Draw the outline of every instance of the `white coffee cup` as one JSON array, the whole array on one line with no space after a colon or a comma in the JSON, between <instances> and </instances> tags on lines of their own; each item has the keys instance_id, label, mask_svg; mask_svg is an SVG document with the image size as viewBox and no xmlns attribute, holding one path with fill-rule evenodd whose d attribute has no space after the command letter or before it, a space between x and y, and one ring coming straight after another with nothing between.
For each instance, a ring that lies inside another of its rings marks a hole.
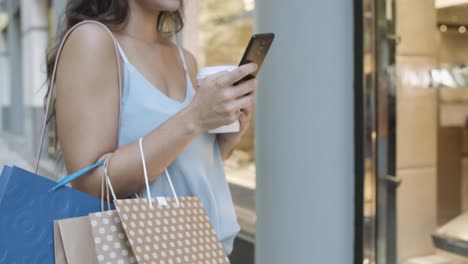
<instances>
[{"instance_id":1,"label":"white coffee cup","mask_svg":"<svg viewBox=\"0 0 468 264\"><path fill-rule=\"evenodd\" d=\"M237 68L239 66L231 65L226 65L222 66L202 67L197 75L197 80L199 83L205 78L210 75L223 71L231 71ZM213 129L207 131L210 133L230 133L239 132L240 130L240 125L239 120L236 120L236 121L230 124Z\"/></svg>"}]
</instances>

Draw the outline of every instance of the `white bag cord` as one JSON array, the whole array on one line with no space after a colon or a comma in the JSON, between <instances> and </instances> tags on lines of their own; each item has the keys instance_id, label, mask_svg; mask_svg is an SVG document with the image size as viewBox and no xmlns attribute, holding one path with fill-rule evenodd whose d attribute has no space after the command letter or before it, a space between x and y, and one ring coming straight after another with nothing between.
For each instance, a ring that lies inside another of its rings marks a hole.
<instances>
[{"instance_id":1,"label":"white bag cord","mask_svg":"<svg viewBox=\"0 0 468 264\"><path fill-rule=\"evenodd\" d=\"M139 148L143 167L146 189L148 195L148 199L150 208L153 208L152 203L152 198L149 186L149 181L147 171L146 162L143 147L143 137L141 137L138 142L139 142ZM171 190L172 193L176 201L177 207L179 207L179 202L178 197L173 186L170 175L166 167L165 172L165 174L168 180Z\"/></svg>"},{"instance_id":2,"label":"white bag cord","mask_svg":"<svg viewBox=\"0 0 468 264\"><path fill-rule=\"evenodd\" d=\"M138 142L139 144L139 149L142 163L145 181L145 185L148 196L148 199L150 208L153 208L152 201L152 197L151 192L149 186L149 179L147 171L146 162L143 147L143 137L141 137ZM117 198L111 183L110 178L108 172L108 166L110 159L112 155L109 155L106 159L104 163L103 170L104 168L104 175L106 183L106 189L110 190L112 196L114 200L117 200ZM180 206L178 197L177 195L167 168L165 170L165 174L166 176L171 189L172 194L176 201L177 207L179 207Z\"/></svg>"},{"instance_id":3,"label":"white bag cord","mask_svg":"<svg viewBox=\"0 0 468 264\"><path fill-rule=\"evenodd\" d=\"M116 199L116 196L107 173L108 163L112 155L112 153L106 157L104 163L103 167L104 169L104 174L102 178L101 185L101 212L107 211L106 210L104 206L105 202L106 199L107 205L107 210L111 210L111 209L109 193L110 191L114 200Z\"/></svg>"},{"instance_id":4,"label":"white bag cord","mask_svg":"<svg viewBox=\"0 0 468 264\"><path fill-rule=\"evenodd\" d=\"M106 183L106 186L108 190L110 190L112 196L114 200L117 200L117 198L111 183L108 173L108 164L112 155L112 154L107 157L103 166L105 179Z\"/></svg>"},{"instance_id":5,"label":"white bag cord","mask_svg":"<svg viewBox=\"0 0 468 264\"><path fill-rule=\"evenodd\" d=\"M150 208L153 208L152 203L151 194L149 186L149 181L147 173L146 163L144 155L144 153L142 145L142 138L140 138L138 142L139 144L140 155L141 157L143 168L144 175L146 188Z\"/></svg>"}]
</instances>

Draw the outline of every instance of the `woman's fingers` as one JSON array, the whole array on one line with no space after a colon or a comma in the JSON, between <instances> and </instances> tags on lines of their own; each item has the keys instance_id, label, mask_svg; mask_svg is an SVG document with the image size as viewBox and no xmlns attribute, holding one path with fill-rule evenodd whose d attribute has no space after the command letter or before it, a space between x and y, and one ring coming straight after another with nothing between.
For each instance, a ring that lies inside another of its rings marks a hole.
<instances>
[{"instance_id":1,"label":"woman's fingers","mask_svg":"<svg viewBox=\"0 0 468 264\"><path fill-rule=\"evenodd\" d=\"M248 122L252 117L254 105L253 102L251 105L244 108L240 109L239 119L243 119Z\"/></svg>"},{"instance_id":2,"label":"woman's fingers","mask_svg":"<svg viewBox=\"0 0 468 264\"><path fill-rule=\"evenodd\" d=\"M236 82L240 80L246 76L253 73L257 70L257 64L253 63L249 63L244 65L243 65L232 71L228 72L224 72L221 74L216 76L215 79L216 86L221 87L226 87L231 86Z\"/></svg>"},{"instance_id":3,"label":"woman's fingers","mask_svg":"<svg viewBox=\"0 0 468 264\"><path fill-rule=\"evenodd\" d=\"M246 95L239 98L233 101L228 104L228 108L236 112L242 109L246 109L251 108L254 103L255 99L255 95L253 92L252 94Z\"/></svg>"},{"instance_id":4,"label":"woman's fingers","mask_svg":"<svg viewBox=\"0 0 468 264\"><path fill-rule=\"evenodd\" d=\"M250 93L256 89L258 85L258 83L257 79L250 79L252 80L245 81L238 85L229 87L225 90L226 95L225 99L230 100L232 100L242 96L244 96Z\"/></svg>"},{"instance_id":5,"label":"woman's fingers","mask_svg":"<svg viewBox=\"0 0 468 264\"><path fill-rule=\"evenodd\" d=\"M248 126L249 122L250 124L250 119L251 119L248 113L242 109L240 112L239 116L239 120L242 128L243 127Z\"/></svg>"},{"instance_id":6,"label":"woman's fingers","mask_svg":"<svg viewBox=\"0 0 468 264\"><path fill-rule=\"evenodd\" d=\"M241 110L244 111L247 115L251 115L252 114L254 110L254 105L255 105L254 103L249 106Z\"/></svg>"}]
</instances>

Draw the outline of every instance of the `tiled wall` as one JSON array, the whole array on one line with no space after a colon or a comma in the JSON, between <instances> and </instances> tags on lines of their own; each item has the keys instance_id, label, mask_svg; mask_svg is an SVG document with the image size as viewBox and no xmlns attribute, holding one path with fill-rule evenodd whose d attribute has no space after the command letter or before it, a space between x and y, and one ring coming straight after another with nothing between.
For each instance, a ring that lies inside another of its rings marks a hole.
<instances>
[{"instance_id":1,"label":"tiled wall","mask_svg":"<svg viewBox=\"0 0 468 264\"><path fill-rule=\"evenodd\" d=\"M424 76L430 68L436 65L436 16L433 0L397 0L396 7L397 34L401 37L401 42L397 48L397 176L402 179L402 183L398 190L397 207L397 245L399 263L410 257L432 254L433 250L430 234L436 229L436 182L437 122L437 94L435 90L428 89L428 83Z\"/></svg>"}]
</instances>

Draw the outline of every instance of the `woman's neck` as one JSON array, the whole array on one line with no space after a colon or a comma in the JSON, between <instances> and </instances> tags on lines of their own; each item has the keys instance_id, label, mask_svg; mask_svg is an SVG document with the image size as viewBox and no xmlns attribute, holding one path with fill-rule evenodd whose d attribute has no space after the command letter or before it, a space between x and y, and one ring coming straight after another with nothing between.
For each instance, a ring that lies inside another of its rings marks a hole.
<instances>
[{"instance_id":1,"label":"woman's neck","mask_svg":"<svg viewBox=\"0 0 468 264\"><path fill-rule=\"evenodd\" d=\"M159 33L156 28L158 19L159 12L156 12L152 10L146 10L140 5L134 1L129 1L129 12L127 22L123 30L123 33L135 39L149 43L156 43L160 41L161 37Z\"/></svg>"}]
</instances>

